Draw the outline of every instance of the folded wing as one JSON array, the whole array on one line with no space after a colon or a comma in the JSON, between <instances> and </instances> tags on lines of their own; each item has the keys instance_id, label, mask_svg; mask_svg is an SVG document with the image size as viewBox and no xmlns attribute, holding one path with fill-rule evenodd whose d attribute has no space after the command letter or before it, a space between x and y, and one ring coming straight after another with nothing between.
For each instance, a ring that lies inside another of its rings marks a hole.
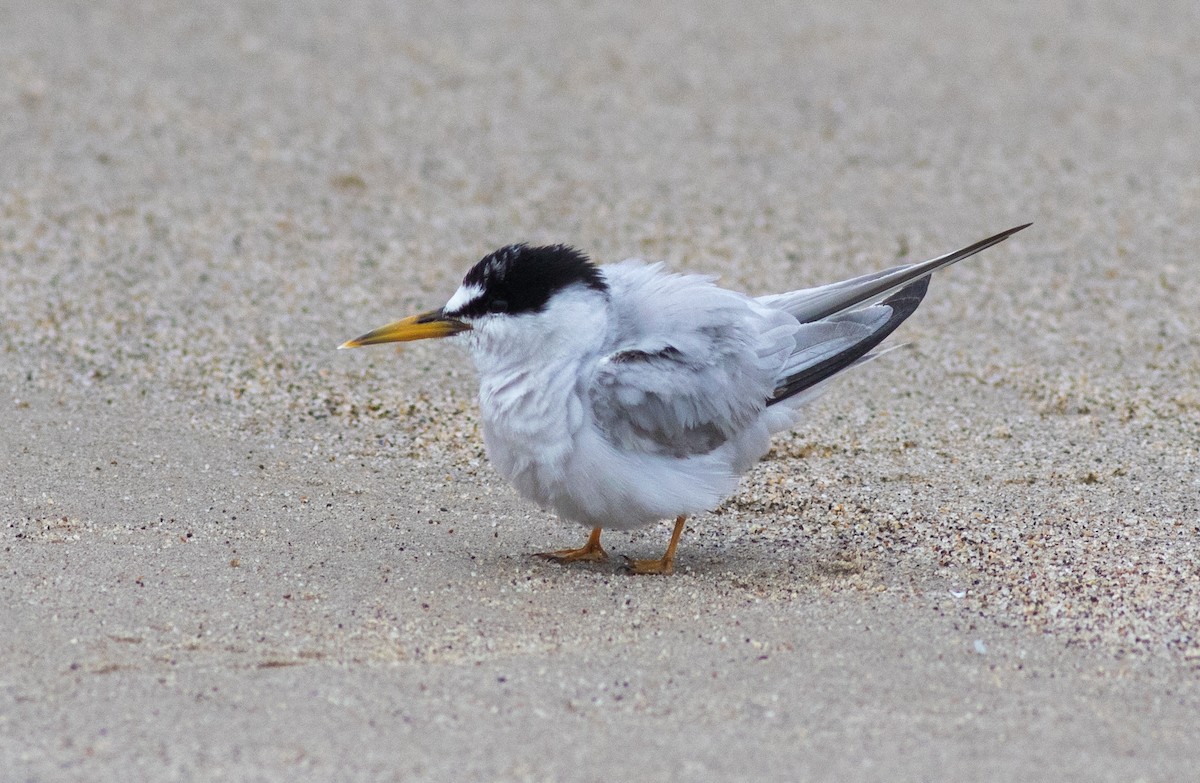
<instances>
[{"instance_id":1,"label":"folded wing","mask_svg":"<svg viewBox=\"0 0 1200 783\"><path fill-rule=\"evenodd\" d=\"M596 423L609 441L618 448L682 457L709 453L758 421L765 409L789 399L796 405L803 393L870 357L873 350L916 310L926 293L930 274L1006 239L1026 226L1020 226L931 261L903 266L825 286L753 299L715 286L708 277L665 274L659 266L628 262L602 268L612 289L617 327L611 347L596 363L586 383Z\"/></svg>"},{"instance_id":2,"label":"folded wing","mask_svg":"<svg viewBox=\"0 0 1200 783\"><path fill-rule=\"evenodd\" d=\"M627 262L605 268L617 308L618 332L611 351L598 360L587 385L597 425L612 444L623 449L681 457L704 454L712 451L755 422L776 387L780 369L796 346L793 335L799 326L787 313L759 305L752 298L714 286L708 277L664 274L658 265L644 266Z\"/></svg>"}]
</instances>

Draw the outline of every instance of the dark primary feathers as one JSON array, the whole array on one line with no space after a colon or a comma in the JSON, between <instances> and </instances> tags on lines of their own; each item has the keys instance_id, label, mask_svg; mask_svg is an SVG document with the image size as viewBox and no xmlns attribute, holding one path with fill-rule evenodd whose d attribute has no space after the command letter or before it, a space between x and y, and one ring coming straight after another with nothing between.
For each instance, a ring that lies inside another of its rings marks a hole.
<instances>
[{"instance_id":1,"label":"dark primary feathers","mask_svg":"<svg viewBox=\"0 0 1200 783\"><path fill-rule=\"evenodd\" d=\"M519 314L540 312L555 293L572 285L579 284L601 292L608 292L608 286L601 272L584 253L566 245L532 246L523 243L503 247L484 257L469 270L463 280L463 285L481 288L482 294L464 305L454 316L476 317L489 313Z\"/></svg>"},{"instance_id":2,"label":"dark primary feathers","mask_svg":"<svg viewBox=\"0 0 1200 783\"><path fill-rule=\"evenodd\" d=\"M877 346L917 309L927 291L930 279L928 275L909 284L880 303L891 308L890 316L861 339L836 354L787 376L783 378L765 405L771 406L814 386L846 369L861 359ZM844 314L832 316L827 321L854 320L856 313L852 311Z\"/></svg>"},{"instance_id":3,"label":"dark primary feathers","mask_svg":"<svg viewBox=\"0 0 1200 783\"><path fill-rule=\"evenodd\" d=\"M809 329L830 328L840 324L843 334L861 331L862 335L830 354L816 356L815 360L791 368L765 403L771 406L817 385L860 361L915 311L926 293L930 274L1001 242L1032 224L1027 223L1007 230L958 250L921 263L906 265L816 288L760 297L759 302L786 310ZM808 353L816 346L809 346L795 356ZM888 297L873 305L869 303L881 296Z\"/></svg>"}]
</instances>

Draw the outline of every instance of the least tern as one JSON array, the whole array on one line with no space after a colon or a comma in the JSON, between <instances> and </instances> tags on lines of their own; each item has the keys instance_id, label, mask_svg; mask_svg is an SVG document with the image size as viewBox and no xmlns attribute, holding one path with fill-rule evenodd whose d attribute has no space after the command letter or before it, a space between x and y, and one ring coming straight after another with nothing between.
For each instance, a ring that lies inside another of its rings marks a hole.
<instances>
[{"instance_id":1,"label":"least tern","mask_svg":"<svg viewBox=\"0 0 1200 783\"><path fill-rule=\"evenodd\" d=\"M558 562L606 560L600 541L602 529L633 529L659 520L676 519L664 557L629 561L633 573L671 574L680 537L688 516L714 508L735 491L740 477L768 451L770 435L793 427L803 406L833 377L878 355L871 352L918 308L934 272L1003 241L1030 224L1024 224L940 257L813 288L755 297L718 287L713 276L675 274L636 259L599 267L572 246L508 245L484 257L468 271L459 287L442 307L392 323L344 343L341 348L451 336L466 346L477 368L484 439L493 466L526 498L592 530L583 547L539 554Z\"/></svg>"}]
</instances>

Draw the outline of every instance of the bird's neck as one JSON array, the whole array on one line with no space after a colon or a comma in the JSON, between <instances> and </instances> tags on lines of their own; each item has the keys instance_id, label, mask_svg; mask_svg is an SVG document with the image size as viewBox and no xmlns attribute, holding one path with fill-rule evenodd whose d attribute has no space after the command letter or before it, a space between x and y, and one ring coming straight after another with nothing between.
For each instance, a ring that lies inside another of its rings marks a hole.
<instances>
[{"instance_id":1,"label":"bird's neck","mask_svg":"<svg viewBox=\"0 0 1200 783\"><path fill-rule=\"evenodd\" d=\"M555 309L542 319L517 320L496 325L502 328L477 335L470 349L480 378L480 405L485 424L494 434L504 432L508 438L560 435L579 428L583 415L579 391L587 373L604 348L609 330L607 308L596 301L573 301L569 299L551 305Z\"/></svg>"},{"instance_id":2,"label":"bird's neck","mask_svg":"<svg viewBox=\"0 0 1200 783\"><path fill-rule=\"evenodd\" d=\"M481 378L506 380L514 376L537 377L561 373L595 357L604 347L608 339L610 315L607 298L589 289L561 294L552 301L545 311L531 315L497 319L469 334L470 353Z\"/></svg>"}]
</instances>

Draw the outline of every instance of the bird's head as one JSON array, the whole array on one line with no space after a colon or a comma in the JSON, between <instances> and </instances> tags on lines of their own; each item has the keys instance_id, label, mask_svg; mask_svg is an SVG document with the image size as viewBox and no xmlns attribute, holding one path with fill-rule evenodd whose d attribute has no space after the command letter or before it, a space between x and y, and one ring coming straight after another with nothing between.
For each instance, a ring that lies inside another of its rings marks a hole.
<instances>
[{"instance_id":1,"label":"bird's head","mask_svg":"<svg viewBox=\"0 0 1200 783\"><path fill-rule=\"evenodd\" d=\"M388 324L343 344L342 349L382 343L446 337L465 333L476 355L504 346L509 352L521 345L530 352L544 350L563 334L587 335L589 315L599 318L594 298L608 296L608 285L601 271L581 252L565 245L537 246L517 244L503 247L484 257L468 271L458 289L443 307Z\"/></svg>"}]
</instances>

